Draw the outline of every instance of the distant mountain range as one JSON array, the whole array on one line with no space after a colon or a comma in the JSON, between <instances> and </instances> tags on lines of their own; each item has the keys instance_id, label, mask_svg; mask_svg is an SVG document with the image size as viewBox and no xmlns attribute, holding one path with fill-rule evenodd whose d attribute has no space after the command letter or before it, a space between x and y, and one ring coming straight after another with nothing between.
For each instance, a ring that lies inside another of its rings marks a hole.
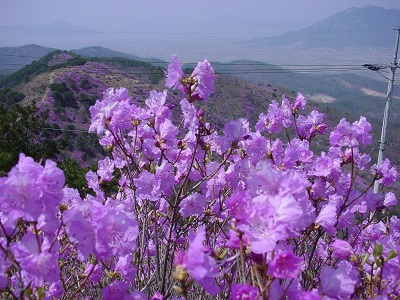
<instances>
[{"instance_id":1,"label":"distant mountain range","mask_svg":"<svg viewBox=\"0 0 400 300\"><path fill-rule=\"evenodd\" d=\"M129 59L142 61L146 62L150 62L154 64L160 64L164 66L166 66L167 62L157 58L146 58L118 51L116 51L106 48L98 46L91 46L93 47L89 47L71 50L73 52L80 55L87 57L105 57L109 58L114 57L128 58Z\"/></svg>"},{"instance_id":2,"label":"distant mountain range","mask_svg":"<svg viewBox=\"0 0 400 300\"><path fill-rule=\"evenodd\" d=\"M232 15L224 14L211 19L203 20L203 23L194 24L188 27L192 30L204 33L234 33L238 36L249 34L260 34L268 32L283 32L295 28L301 28L311 24L313 22L307 22L303 20L286 20L279 23L269 22L267 17L265 21L258 21L248 17L243 17Z\"/></svg>"},{"instance_id":3,"label":"distant mountain range","mask_svg":"<svg viewBox=\"0 0 400 300\"><path fill-rule=\"evenodd\" d=\"M186 56L186 61L193 61L203 57L226 62L230 60L245 59L257 60L277 64L311 64L315 63L326 64L351 62L361 65L365 63L384 63L383 58L389 58L392 52L396 34L395 28L400 24L400 10L382 8L374 6L366 6L359 8L353 8L339 12L334 15L303 29L273 36L262 36L262 32L284 32L284 28L279 29L271 23L254 21L250 18L241 18L227 15L188 27L177 28L174 32L186 32L189 28L194 32L199 32L204 34L191 36L186 34L179 38L170 39L168 35L157 34L149 35L128 33L108 34L60 21L38 28L0 28L0 35L3 41L18 45L25 43L47 45L53 48L37 49L31 45L21 48L0 48L0 74L8 74L57 48L71 50L81 55L92 57L121 57L150 62L159 62L154 57L170 60L170 55L174 53ZM144 32L152 32L155 28L149 27ZM223 34L223 32L235 32L235 35ZM127 41L121 46L121 40ZM161 60L160 65L166 66ZM9 55L20 55L14 57ZM152 58L142 58L147 56Z\"/></svg>"},{"instance_id":4,"label":"distant mountain range","mask_svg":"<svg viewBox=\"0 0 400 300\"><path fill-rule=\"evenodd\" d=\"M7 75L12 73L52 52L58 49L45 47L37 45L32 44L19 47L0 47L0 75ZM98 46L94 46L92 47L88 47L71 50L75 53L85 57L99 57L110 58L114 57L125 58L139 61L150 62L156 65L166 66L168 62L155 58L144 58L130 54L113 50Z\"/></svg>"},{"instance_id":5,"label":"distant mountain range","mask_svg":"<svg viewBox=\"0 0 400 300\"><path fill-rule=\"evenodd\" d=\"M253 39L243 43L248 46L288 46L302 48L332 48L355 47L371 47L375 48L384 47L393 47L396 35L395 30L400 24L400 10L394 9L386 9L370 5L359 8L352 8L338 13L302 30L293 31L277 36Z\"/></svg>"}]
</instances>

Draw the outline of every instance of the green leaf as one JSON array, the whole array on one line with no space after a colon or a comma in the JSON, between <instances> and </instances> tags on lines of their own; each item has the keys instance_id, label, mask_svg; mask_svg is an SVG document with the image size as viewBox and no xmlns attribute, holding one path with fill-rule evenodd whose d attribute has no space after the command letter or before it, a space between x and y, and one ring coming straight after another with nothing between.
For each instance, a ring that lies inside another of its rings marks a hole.
<instances>
[{"instance_id":1,"label":"green leaf","mask_svg":"<svg viewBox=\"0 0 400 300\"><path fill-rule=\"evenodd\" d=\"M382 256L383 251L383 247L382 245L378 243L379 244L376 244L373 251L373 255L376 261L380 256Z\"/></svg>"},{"instance_id":2,"label":"green leaf","mask_svg":"<svg viewBox=\"0 0 400 300\"><path fill-rule=\"evenodd\" d=\"M386 260L387 261L396 257L397 257L398 254L394 249L390 251Z\"/></svg>"}]
</instances>

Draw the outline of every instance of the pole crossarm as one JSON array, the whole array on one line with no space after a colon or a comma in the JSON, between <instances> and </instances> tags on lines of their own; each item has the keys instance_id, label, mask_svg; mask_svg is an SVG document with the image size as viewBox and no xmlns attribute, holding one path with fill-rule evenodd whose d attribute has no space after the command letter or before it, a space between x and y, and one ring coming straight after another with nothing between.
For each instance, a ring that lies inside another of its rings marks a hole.
<instances>
[{"instance_id":1,"label":"pole crossarm","mask_svg":"<svg viewBox=\"0 0 400 300\"><path fill-rule=\"evenodd\" d=\"M368 69L373 71L377 71L381 69L386 69L390 67L387 65L371 64L364 64L361 66L368 68Z\"/></svg>"},{"instance_id":2,"label":"pole crossarm","mask_svg":"<svg viewBox=\"0 0 400 300\"><path fill-rule=\"evenodd\" d=\"M392 63L387 66L390 68L390 76L388 79L388 86L385 106L382 126L381 137L379 143L378 141L379 147L378 157L377 164L378 169L383 161L383 153L387 144L386 139L387 130L390 112L390 108L394 81L396 69L400 66L398 66L397 58L399 42L400 34L400 28L397 28L397 33L395 45L394 50ZM365 64L364 66L371 70L375 71L379 71L379 65ZM374 186L374 192L376 195L379 191L380 185L378 181L375 181Z\"/></svg>"}]
</instances>

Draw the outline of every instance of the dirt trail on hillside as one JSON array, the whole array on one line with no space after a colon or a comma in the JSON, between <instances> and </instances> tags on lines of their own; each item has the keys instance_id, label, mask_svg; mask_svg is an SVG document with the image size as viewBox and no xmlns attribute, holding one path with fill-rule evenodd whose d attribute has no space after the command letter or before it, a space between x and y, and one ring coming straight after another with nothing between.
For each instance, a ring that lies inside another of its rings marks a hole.
<instances>
[{"instance_id":1,"label":"dirt trail on hillside","mask_svg":"<svg viewBox=\"0 0 400 300\"><path fill-rule=\"evenodd\" d=\"M41 100L41 102L45 102L46 98L47 100L48 93L50 89L49 90L49 85L53 83L54 81L54 76L55 78L54 73L56 72L52 71L50 76L48 84L46 89Z\"/></svg>"}]
</instances>

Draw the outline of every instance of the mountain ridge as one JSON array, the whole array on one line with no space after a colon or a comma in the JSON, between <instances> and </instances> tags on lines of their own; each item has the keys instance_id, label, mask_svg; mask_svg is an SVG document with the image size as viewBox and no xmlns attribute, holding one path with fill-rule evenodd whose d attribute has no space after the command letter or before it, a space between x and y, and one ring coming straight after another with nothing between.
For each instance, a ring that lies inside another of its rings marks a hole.
<instances>
[{"instance_id":1,"label":"mountain ridge","mask_svg":"<svg viewBox=\"0 0 400 300\"><path fill-rule=\"evenodd\" d=\"M61 131L63 137L68 138L69 155L81 163L88 161L92 162L96 156L93 150L95 138L90 140L86 137L90 118L88 109L102 94L108 88L126 87L129 91L133 100L142 106L152 90L161 91L165 89L164 83L161 79L164 75L162 69L144 62L133 61L126 59L114 59L104 60L84 58L71 52L63 51L54 51L43 58L0 80L0 103L8 105L37 103L41 109L49 111L49 117L50 127ZM261 110L266 111L272 98L281 96L284 92L289 97L293 96L290 92L268 86L264 86L242 82L232 78L221 77L217 78L217 87L210 100L200 105L207 111L214 124L218 127L229 121L226 117L233 118L246 117L254 124ZM175 92L169 94L169 102L175 107L180 107L179 101L185 96Z\"/></svg>"},{"instance_id":2,"label":"mountain ridge","mask_svg":"<svg viewBox=\"0 0 400 300\"><path fill-rule=\"evenodd\" d=\"M23 46L13 47L0 47L0 75L8 75L14 72L56 50L63 51L68 51L49 47L46 47L34 44L28 44ZM158 58L145 58L130 54L98 46L93 46L89 47L85 47L69 51L78 54L84 57L99 57L110 58L117 57L146 62L153 62L164 66L168 63Z\"/></svg>"},{"instance_id":3,"label":"mountain ridge","mask_svg":"<svg viewBox=\"0 0 400 300\"><path fill-rule=\"evenodd\" d=\"M248 46L284 46L295 45L300 48L312 48L325 47L332 48L355 47L393 47L395 35L390 31L400 26L400 10L394 9L387 9L371 5L367 5L359 8L355 7L339 12L323 20L303 29L288 32L277 36L252 39L243 43Z\"/></svg>"}]
</instances>

